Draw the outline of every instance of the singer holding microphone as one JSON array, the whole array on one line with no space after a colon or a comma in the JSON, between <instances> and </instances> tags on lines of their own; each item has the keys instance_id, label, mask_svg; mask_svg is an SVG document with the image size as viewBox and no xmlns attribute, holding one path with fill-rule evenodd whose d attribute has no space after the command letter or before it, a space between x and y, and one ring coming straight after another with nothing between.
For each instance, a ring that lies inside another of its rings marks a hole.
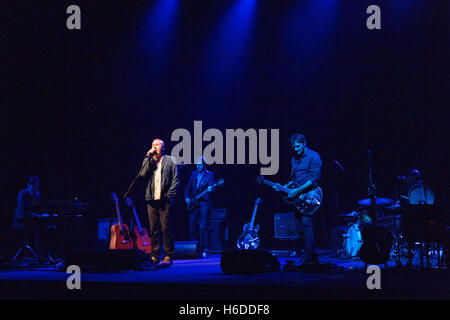
<instances>
[{"instance_id":1,"label":"singer holding microphone","mask_svg":"<svg viewBox=\"0 0 450 320\"><path fill-rule=\"evenodd\" d=\"M140 176L149 178L145 194L150 227L150 234L152 250L151 254L151 258L154 263L158 264L160 260L160 233L161 231L163 250L163 263L170 266L173 262L174 250L174 244L170 221L170 208L177 191L179 184L178 171L175 158L164 154L164 142L160 139L155 139L152 143L152 147L147 153L144 159Z\"/></svg>"}]
</instances>

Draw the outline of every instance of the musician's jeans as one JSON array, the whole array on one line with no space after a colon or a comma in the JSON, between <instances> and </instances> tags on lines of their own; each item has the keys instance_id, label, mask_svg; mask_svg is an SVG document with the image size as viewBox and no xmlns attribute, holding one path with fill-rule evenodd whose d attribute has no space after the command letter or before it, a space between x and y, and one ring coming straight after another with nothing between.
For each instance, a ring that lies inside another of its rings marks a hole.
<instances>
[{"instance_id":1,"label":"musician's jeans","mask_svg":"<svg viewBox=\"0 0 450 320\"><path fill-rule=\"evenodd\" d=\"M170 202L165 200L153 200L147 202L148 215L149 219L150 229L150 237L151 241L152 251L151 255L159 259L160 255L160 235L161 235L163 247L163 256L173 258L174 254L174 244L170 222Z\"/></svg>"},{"instance_id":2,"label":"musician's jeans","mask_svg":"<svg viewBox=\"0 0 450 320\"><path fill-rule=\"evenodd\" d=\"M314 237L313 221L313 217L311 216L302 215L300 218L301 222L303 237L303 246L304 250L302 258L303 262L317 262L317 255Z\"/></svg>"},{"instance_id":3,"label":"musician's jeans","mask_svg":"<svg viewBox=\"0 0 450 320\"><path fill-rule=\"evenodd\" d=\"M209 221L211 209L211 205L209 202L201 200L199 203L199 207L192 212L189 216L189 236L191 241L195 241L199 240L199 243L202 251L210 248L210 230Z\"/></svg>"}]
</instances>

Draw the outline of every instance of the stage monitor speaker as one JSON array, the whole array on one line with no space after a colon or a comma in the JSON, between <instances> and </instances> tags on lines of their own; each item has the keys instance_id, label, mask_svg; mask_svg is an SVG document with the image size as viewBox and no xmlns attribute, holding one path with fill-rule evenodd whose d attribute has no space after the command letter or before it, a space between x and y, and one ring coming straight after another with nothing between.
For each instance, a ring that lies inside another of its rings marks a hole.
<instances>
[{"instance_id":1,"label":"stage monitor speaker","mask_svg":"<svg viewBox=\"0 0 450 320\"><path fill-rule=\"evenodd\" d=\"M139 249L122 249L118 250L107 250L105 253L105 258L104 258L107 269L112 271L127 270L136 270L144 266L151 264L151 257L143 251Z\"/></svg>"},{"instance_id":2,"label":"stage monitor speaker","mask_svg":"<svg viewBox=\"0 0 450 320\"><path fill-rule=\"evenodd\" d=\"M300 234L299 229L300 231L300 224L299 220L295 216L295 212L289 212L287 213L278 213L274 215L275 238L280 239L289 240L298 239Z\"/></svg>"},{"instance_id":3,"label":"stage monitor speaker","mask_svg":"<svg viewBox=\"0 0 450 320\"><path fill-rule=\"evenodd\" d=\"M210 230L210 246L209 251L213 253L214 252L222 252L226 245L228 241L228 225L226 217L226 209L213 209L211 213L209 224Z\"/></svg>"},{"instance_id":4,"label":"stage monitor speaker","mask_svg":"<svg viewBox=\"0 0 450 320\"><path fill-rule=\"evenodd\" d=\"M256 273L275 272L280 269L280 264L276 257L275 257L269 252L263 249L249 250L227 249L222 254L220 263L222 271L225 273L236 274L249 274Z\"/></svg>"},{"instance_id":5,"label":"stage monitor speaker","mask_svg":"<svg viewBox=\"0 0 450 320\"><path fill-rule=\"evenodd\" d=\"M105 251L97 249L90 249L72 249L67 253L65 261L66 266L73 265L79 266L82 272L105 271L135 270L151 263L151 258L143 251L138 249L120 250L109 250Z\"/></svg>"},{"instance_id":6,"label":"stage monitor speaker","mask_svg":"<svg viewBox=\"0 0 450 320\"><path fill-rule=\"evenodd\" d=\"M97 271L103 271L106 269L105 258L105 252L102 250L91 248L82 248L78 249L72 249L67 252L65 258L65 266L75 265L79 266L82 272Z\"/></svg>"},{"instance_id":7,"label":"stage monitor speaker","mask_svg":"<svg viewBox=\"0 0 450 320\"><path fill-rule=\"evenodd\" d=\"M201 257L201 254L199 245L197 241L175 241L175 248L174 259L197 259Z\"/></svg>"}]
</instances>

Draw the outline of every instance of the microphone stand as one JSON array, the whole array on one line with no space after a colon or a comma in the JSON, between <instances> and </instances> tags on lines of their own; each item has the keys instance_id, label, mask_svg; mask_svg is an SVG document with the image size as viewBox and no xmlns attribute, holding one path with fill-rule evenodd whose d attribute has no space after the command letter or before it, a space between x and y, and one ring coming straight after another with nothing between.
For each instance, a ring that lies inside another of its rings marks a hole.
<instances>
[{"instance_id":1,"label":"microphone stand","mask_svg":"<svg viewBox=\"0 0 450 320\"><path fill-rule=\"evenodd\" d=\"M124 195L123 196L124 199L127 198L127 197L135 183L139 177L145 165L146 164L147 164L150 158L150 156L149 156L145 158L146 160L142 165L142 166L139 171L135 178L132 181L128 189Z\"/></svg>"},{"instance_id":2,"label":"microphone stand","mask_svg":"<svg viewBox=\"0 0 450 320\"><path fill-rule=\"evenodd\" d=\"M333 203L334 214L336 217L339 208L339 204L338 185L338 174L336 169L337 168L333 166L333 192L334 190ZM333 163L337 165L340 169L342 172L346 170L345 169L340 163L335 160L333 160Z\"/></svg>"},{"instance_id":3,"label":"microphone stand","mask_svg":"<svg viewBox=\"0 0 450 320\"><path fill-rule=\"evenodd\" d=\"M371 154L370 150L368 150L368 154L369 174L369 184L368 191L370 199L371 217L372 220L375 225L377 221L376 202L376 188L374 182L373 184L372 169L371 158Z\"/></svg>"}]
</instances>

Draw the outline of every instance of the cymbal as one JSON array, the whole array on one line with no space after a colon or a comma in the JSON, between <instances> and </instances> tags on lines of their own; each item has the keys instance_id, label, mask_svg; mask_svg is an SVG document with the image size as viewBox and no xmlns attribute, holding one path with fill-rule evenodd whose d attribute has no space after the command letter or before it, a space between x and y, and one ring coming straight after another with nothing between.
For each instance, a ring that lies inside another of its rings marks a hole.
<instances>
[{"instance_id":1,"label":"cymbal","mask_svg":"<svg viewBox=\"0 0 450 320\"><path fill-rule=\"evenodd\" d=\"M382 206L387 205L393 202L393 200L388 198L375 198L375 205L378 206ZM365 199L358 201L359 204L363 206L370 206L371 204L371 200L372 199L368 198L366 199Z\"/></svg>"},{"instance_id":2,"label":"cymbal","mask_svg":"<svg viewBox=\"0 0 450 320\"><path fill-rule=\"evenodd\" d=\"M393 202L393 203L390 204L385 207L387 209L394 210L402 208L400 207L402 206L398 203Z\"/></svg>"},{"instance_id":3,"label":"cymbal","mask_svg":"<svg viewBox=\"0 0 450 320\"><path fill-rule=\"evenodd\" d=\"M345 217L353 217L358 216L361 214L357 212L350 212L352 213L338 214L338 216Z\"/></svg>"},{"instance_id":4,"label":"cymbal","mask_svg":"<svg viewBox=\"0 0 450 320\"><path fill-rule=\"evenodd\" d=\"M90 203L84 203L76 201L71 205L76 206L82 207L89 206L92 204Z\"/></svg>"},{"instance_id":5,"label":"cymbal","mask_svg":"<svg viewBox=\"0 0 450 320\"><path fill-rule=\"evenodd\" d=\"M390 216L386 216L378 219L380 220L378 221L385 222L383 221L388 221L392 220L399 219L403 216L401 215L394 215Z\"/></svg>"}]
</instances>

